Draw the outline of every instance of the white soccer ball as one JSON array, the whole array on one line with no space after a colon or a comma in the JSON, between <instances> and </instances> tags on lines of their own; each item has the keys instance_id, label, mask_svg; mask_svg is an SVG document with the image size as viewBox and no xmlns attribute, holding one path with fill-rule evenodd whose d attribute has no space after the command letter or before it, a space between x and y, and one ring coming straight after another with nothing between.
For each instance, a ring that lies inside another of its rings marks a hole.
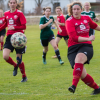
<instances>
[{"instance_id":1,"label":"white soccer ball","mask_svg":"<svg viewBox=\"0 0 100 100\"><path fill-rule=\"evenodd\" d=\"M11 36L11 43L14 48L20 49L24 47L25 45L26 47L27 40L26 36L24 36L26 35L20 32L17 32L15 33Z\"/></svg>"}]
</instances>

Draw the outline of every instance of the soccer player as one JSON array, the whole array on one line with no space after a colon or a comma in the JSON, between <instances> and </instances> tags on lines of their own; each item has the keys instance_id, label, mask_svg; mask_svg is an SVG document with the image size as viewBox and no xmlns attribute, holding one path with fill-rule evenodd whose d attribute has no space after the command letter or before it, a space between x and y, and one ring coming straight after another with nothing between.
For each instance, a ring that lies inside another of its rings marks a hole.
<instances>
[{"instance_id":1,"label":"soccer player","mask_svg":"<svg viewBox=\"0 0 100 100\"><path fill-rule=\"evenodd\" d=\"M80 14L85 15L87 15L93 20L97 22L100 20L98 19L93 11L90 11L91 7L90 3L89 2L85 2L84 5L84 11ZM91 29L90 27L89 36L96 34L95 33L94 29Z\"/></svg>"},{"instance_id":2,"label":"soccer player","mask_svg":"<svg viewBox=\"0 0 100 100\"><path fill-rule=\"evenodd\" d=\"M21 49L17 49L12 46L10 40L11 37L14 33L19 32L25 33L22 31L26 29L26 19L22 12L19 10L17 9L20 9L21 5L17 4L17 0L9 0L9 4L10 10L5 12L4 14L5 18L5 23L0 27L0 31L1 30L6 27L8 27L7 30L8 28L6 35L7 33L7 37L4 45L3 53L3 57L5 61L14 66L13 76L16 76L17 75L17 71L18 67L19 67L22 74L22 78L21 82L26 82L27 80L26 74L25 71L25 66L23 61L22 63L22 55L25 51L25 47ZM10 56L10 53L13 52L14 48L16 52L16 53L17 65Z\"/></svg>"},{"instance_id":3,"label":"soccer player","mask_svg":"<svg viewBox=\"0 0 100 100\"><path fill-rule=\"evenodd\" d=\"M69 37L68 44L68 58L71 65L73 69L73 75L72 86L68 88L69 91L73 93L74 93L78 83L80 79L87 85L95 90L93 92L92 94L94 95L100 93L100 89L98 85L96 84L94 80L86 71L85 67L84 67L87 62L88 65L91 59L92 59L93 53L93 47L91 41L94 41L95 37L94 35L89 36L89 32L90 28L100 31L100 26L99 26L94 22L92 20L89 16L85 15L81 15L82 9L82 5L81 3L77 1L78 2L74 2L70 4L68 8L68 12L71 17L66 20L65 25L68 32Z\"/></svg>"},{"instance_id":4,"label":"soccer player","mask_svg":"<svg viewBox=\"0 0 100 100\"><path fill-rule=\"evenodd\" d=\"M51 27L53 23L54 22L57 27L59 31L60 34L62 31L58 25L56 21L55 22L53 16L50 16L51 12L51 8L49 7L45 7L47 8L43 8L44 12L44 16L42 18L41 16L39 28L41 29L40 37L42 46L43 46L43 54L42 59L43 57L43 63L46 64L46 56L48 49L48 45L49 41L50 43L54 49L60 64L61 64L61 65L65 63L61 60L61 59L58 47L57 47L54 35L53 30L52 32Z\"/></svg>"},{"instance_id":5,"label":"soccer player","mask_svg":"<svg viewBox=\"0 0 100 100\"><path fill-rule=\"evenodd\" d=\"M63 32L59 33L59 29L55 40L56 42L57 47L58 45L58 44L62 38L63 37L65 41L65 42L67 46L68 41L68 37L69 39L65 26L65 18L63 14L62 15L62 11L61 7L56 7L56 11L55 9L57 16L57 23L61 29L62 31ZM56 55L51 58L56 58L57 56Z\"/></svg>"},{"instance_id":6,"label":"soccer player","mask_svg":"<svg viewBox=\"0 0 100 100\"><path fill-rule=\"evenodd\" d=\"M3 42L6 31L6 29L4 29L0 31L0 37L1 49L0 49L2 52L4 42ZM5 20L4 16L3 15L3 11L4 10L0 9L0 27L4 24Z\"/></svg>"}]
</instances>

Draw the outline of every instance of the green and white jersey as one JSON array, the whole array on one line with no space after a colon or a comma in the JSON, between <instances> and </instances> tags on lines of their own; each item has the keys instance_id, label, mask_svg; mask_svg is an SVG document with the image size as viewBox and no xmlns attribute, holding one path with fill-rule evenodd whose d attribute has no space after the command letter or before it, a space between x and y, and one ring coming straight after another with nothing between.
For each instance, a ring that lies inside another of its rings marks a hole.
<instances>
[{"instance_id":1,"label":"green and white jersey","mask_svg":"<svg viewBox=\"0 0 100 100\"><path fill-rule=\"evenodd\" d=\"M89 12L84 11L80 14L84 15L88 15L92 20L95 18L96 18L96 16L94 12L93 11L89 11Z\"/></svg>"},{"instance_id":2,"label":"green and white jersey","mask_svg":"<svg viewBox=\"0 0 100 100\"><path fill-rule=\"evenodd\" d=\"M67 20L70 16L67 14L65 18Z\"/></svg>"},{"instance_id":3,"label":"green and white jersey","mask_svg":"<svg viewBox=\"0 0 100 100\"><path fill-rule=\"evenodd\" d=\"M45 28L41 29L40 38L41 40L45 40L49 38L50 36L54 34L52 30L51 29L52 23L53 25L54 20L53 16L49 16L49 20L45 15L42 17L41 16L40 22L39 26L40 25L46 24L50 19L53 19L53 22L52 22L47 26Z\"/></svg>"},{"instance_id":4,"label":"green and white jersey","mask_svg":"<svg viewBox=\"0 0 100 100\"><path fill-rule=\"evenodd\" d=\"M92 20L95 18L96 18L96 16L94 12L93 11L89 11L89 12L84 11L80 14L84 15L88 15ZM90 30L94 30L92 29L90 28Z\"/></svg>"}]
</instances>

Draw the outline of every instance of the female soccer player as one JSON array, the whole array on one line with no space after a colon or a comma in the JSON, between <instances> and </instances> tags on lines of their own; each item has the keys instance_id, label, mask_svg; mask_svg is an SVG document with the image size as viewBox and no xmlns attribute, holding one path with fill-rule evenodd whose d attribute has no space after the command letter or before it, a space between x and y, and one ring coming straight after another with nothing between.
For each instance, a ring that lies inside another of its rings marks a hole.
<instances>
[{"instance_id":1,"label":"female soccer player","mask_svg":"<svg viewBox=\"0 0 100 100\"><path fill-rule=\"evenodd\" d=\"M89 2L85 2L84 5L84 11L80 14L85 15L87 15L93 20L97 22L100 20L98 19L93 11L90 11L91 7L90 3ZM90 28L89 35L90 36L95 34L95 31L94 30Z\"/></svg>"},{"instance_id":2,"label":"female soccer player","mask_svg":"<svg viewBox=\"0 0 100 100\"><path fill-rule=\"evenodd\" d=\"M92 20L89 16L83 15L81 15L82 9L82 4L79 2L74 2L70 4L68 8L68 12L71 17L67 19L66 23L65 21L66 28L68 32L69 37L68 44L68 58L71 65L74 70L73 71L73 75L72 86L68 88L69 91L74 93L78 83L80 79L80 77L82 81L87 85L94 89L93 93L92 94L94 95L100 93L100 89L98 85L95 82L92 77L89 74L88 75L84 66L86 63L89 64L89 62L91 59L93 55L93 47L91 41L94 41L95 37L94 35L89 36L89 29L91 28L97 30L99 30L100 32L100 26L99 26L94 22Z\"/></svg>"},{"instance_id":3,"label":"female soccer player","mask_svg":"<svg viewBox=\"0 0 100 100\"><path fill-rule=\"evenodd\" d=\"M40 19L40 23L39 27L41 30L40 36L41 42L41 43L43 46L43 54L42 59L43 57L43 63L46 64L46 54L48 50L48 45L49 41L50 43L53 47L54 49L60 64L62 65L64 63L61 59L60 55L59 50L56 44L54 34L52 30L51 31L51 26L53 23L54 22L57 27L59 31L60 34L62 31L58 25L56 21L54 21L54 19L51 15L50 17L51 12L51 8L49 7L47 7L43 9L44 11L44 16Z\"/></svg>"},{"instance_id":4,"label":"female soccer player","mask_svg":"<svg viewBox=\"0 0 100 100\"><path fill-rule=\"evenodd\" d=\"M59 29L55 40L56 41L56 45L58 45L58 44L62 37L63 37L66 43L67 46L68 41L68 37L69 39L65 26L65 18L63 14L62 15L62 11L61 7L56 7L56 11L55 9L57 16L57 23L61 29L62 31L63 32L59 33ZM52 58L56 58L56 55L52 57Z\"/></svg>"},{"instance_id":5,"label":"female soccer player","mask_svg":"<svg viewBox=\"0 0 100 100\"><path fill-rule=\"evenodd\" d=\"M9 4L10 10L4 13L5 18L5 22L0 29L2 29L6 27L8 27L7 34L6 32L7 36L4 46L3 53L3 57L6 61L7 62L12 65L14 66L13 76L16 76L17 74L18 65L22 74L22 81L20 82L26 82L27 80L26 74L25 71L25 66L23 61L22 63L22 55L25 51L25 47L21 49L17 49L12 46L10 40L10 39L12 35L13 34L17 32L22 32L22 34L24 29L25 31L26 27L26 19L22 12L17 9L21 7L22 6L17 4L17 0L9 0ZM10 53L13 52L14 48L16 52L17 65L15 62L14 62L10 56Z\"/></svg>"},{"instance_id":6,"label":"female soccer player","mask_svg":"<svg viewBox=\"0 0 100 100\"><path fill-rule=\"evenodd\" d=\"M3 42L6 31L6 29L4 29L0 31L0 40L1 46L1 50L2 52L4 42ZM4 24L5 20L4 16L3 15L3 11L4 10L0 9L0 27Z\"/></svg>"}]
</instances>

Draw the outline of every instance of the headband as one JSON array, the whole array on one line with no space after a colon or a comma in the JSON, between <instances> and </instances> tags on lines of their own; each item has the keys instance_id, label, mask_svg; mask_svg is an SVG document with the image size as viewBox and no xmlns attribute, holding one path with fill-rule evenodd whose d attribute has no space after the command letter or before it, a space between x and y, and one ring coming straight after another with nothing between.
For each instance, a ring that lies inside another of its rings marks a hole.
<instances>
[{"instance_id":1,"label":"headband","mask_svg":"<svg viewBox=\"0 0 100 100\"><path fill-rule=\"evenodd\" d=\"M72 7L75 5L79 5L81 8L82 10L82 6L78 4L73 4Z\"/></svg>"}]
</instances>

